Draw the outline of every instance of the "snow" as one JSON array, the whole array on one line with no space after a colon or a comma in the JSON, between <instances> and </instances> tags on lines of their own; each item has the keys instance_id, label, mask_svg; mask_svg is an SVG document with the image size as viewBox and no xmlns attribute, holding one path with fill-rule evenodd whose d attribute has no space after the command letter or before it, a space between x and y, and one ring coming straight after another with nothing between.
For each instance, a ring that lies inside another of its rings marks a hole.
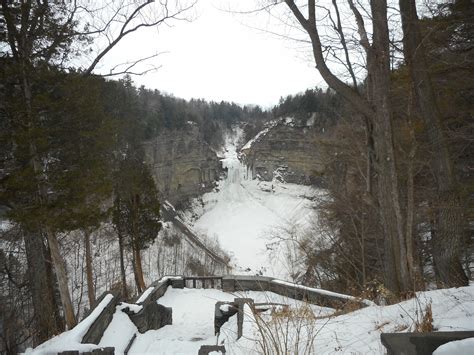
<instances>
[{"instance_id":1,"label":"snow","mask_svg":"<svg viewBox=\"0 0 474 355\"><path fill-rule=\"evenodd\" d=\"M217 238L224 249L232 252L239 273L246 271L253 274L262 273L266 275L287 279L291 270L278 258L268 256L272 236L278 228L291 224L302 226L308 226L316 217L312 207L314 203L312 199L319 191L309 186L296 185L277 182L263 182L247 179L247 168L242 165L238 158L237 146L242 131L237 129L236 134L227 136L223 164L228 170L227 178L219 183L218 191L205 194L202 198L203 205L197 201L194 205L195 209L187 213L192 216L199 215L197 219L183 217L187 223L192 225L193 229L199 233Z\"/></svg>"},{"instance_id":2,"label":"snow","mask_svg":"<svg viewBox=\"0 0 474 355\"><path fill-rule=\"evenodd\" d=\"M247 150L251 148L253 144L259 140L263 137L269 132L270 128L265 128L265 129L261 131L252 139L245 144L241 149L242 150Z\"/></svg>"},{"instance_id":3,"label":"snow","mask_svg":"<svg viewBox=\"0 0 474 355\"><path fill-rule=\"evenodd\" d=\"M142 294L136 301L136 303L140 303L146 300L146 299L151 293L154 289L156 287L150 287L146 289Z\"/></svg>"},{"instance_id":4,"label":"snow","mask_svg":"<svg viewBox=\"0 0 474 355\"><path fill-rule=\"evenodd\" d=\"M117 306L117 310L114 314L112 320L110 324L105 331L99 343L99 347L115 347L115 353L118 354L123 353L134 334L138 333L138 330L126 313L122 312Z\"/></svg>"},{"instance_id":5,"label":"snow","mask_svg":"<svg viewBox=\"0 0 474 355\"><path fill-rule=\"evenodd\" d=\"M215 303L220 300L230 301L234 298L229 294L225 294L221 291L213 289L175 289L169 288L163 297L159 299L158 303L173 308L173 324L170 326L166 326L158 330L153 330L138 335L129 353L134 354L152 353L157 354L196 354L201 345L210 345L215 344L214 327L214 311Z\"/></svg>"},{"instance_id":6,"label":"snow","mask_svg":"<svg viewBox=\"0 0 474 355\"><path fill-rule=\"evenodd\" d=\"M433 311L433 326L437 331L460 330L474 330L474 284L468 287L439 290L418 293L416 298L389 306L371 306L350 313L328 317L318 317L312 322L307 324L313 328L314 342L313 347L308 353L329 354L337 353L352 354L384 354L386 350L381 343L379 335L383 332L404 332L413 331L415 321L422 318L422 311L430 303ZM228 354L246 354L250 353L248 349L249 343L244 339L242 348L239 347L241 341L229 345L232 350ZM298 331L298 324L288 329L289 339L296 339ZM255 334L246 337L259 340L259 333L258 328ZM300 327L300 331L307 331L306 327ZM284 328L279 330L284 332Z\"/></svg>"},{"instance_id":7,"label":"snow","mask_svg":"<svg viewBox=\"0 0 474 355\"><path fill-rule=\"evenodd\" d=\"M450 342L439 347L433 352L433 355L472 355L474 352L474 338L467 338L467 339L455 341Z\"/></svg>"},{"instance_id":8,"label":"snow","mask_svg":"<svg viewBox=\"0 0 474 355\"><path fill-rule=\"evenodd\" d=\"M196 354L201 345L211 345L216 343L216 338L214 334L214 314L216 302L221 301L231 302L236 297L251 297L258 303L288 301L292 304L304 304L300 301L290 300L277 294L252 291L232 294L215 289L177 289L169 288L164 296L159 299L158 303L173 309L173 324L157 330L148 331L144 334L138 334L129 354L151 353L158 354ZM332 310L314 305L314 311L320 314L326 314Z\"/></svg>"},{"instance_id":9,"label":"snow","mask_svg":"<svg viewBox=\"0 0 474 355\"><path fill-rule=\"evenodd\" d=\"M7 220L0 220L0 230L1 232L5 232L11 229L11 227L12 229L14 224L11 221Z\"/></svg>"},{"instance_id":10,"label":"snow","mask_svg":"<svg viewBox=\"0 0 474 355\"><path fill-rule=\"evenodd\" d=\"M347 353L362 354L378 354L386 352L380 342L380 333L385 332L400 332L413 331L415 321L422 319L422 313L427 304L431 304L434 319L433 326L437 331L456 330L474 330L474 286L461 288L456 288L445 290L438 290L418 293L416 298L389 306L373 306L325 320L318 320L317 324L320 330L314 346L323 353L329 353L339 347Z\"/></svg>"},{"instance_id":11,"label":"snow","mask_svg":"<svg viewBox=\"0 0 474 355\"><path fill-rule=\"evenodd\" d=\"M279 120L275 120L268 123L268 127L267 127L261 131L252 139L245 144L241 149L242 150L246 150L251 148L253 144L261 139L274 127L278 124ZM236 147L231 145L236 142L234 141L235 142L230 142L230 146L228 143L225 149L229 149L229 146L232 150ZM236 136L237 139L240 138L239 135L242 132L237 129L236 132L238 133Z\"/></svg>"},{"instance_id":12,"label":"snow","mask_svg":"<svg viewBox=\"0 0 474 355\"><path fill-rule=\"evenodd\" d=\"M82 352L91 351L99 347L94 344L81 344L82 339L93 323L113 298L112 294L107 294L97 307L93 310L91 314L78 324L72 329L52 338L34 349L27 349L26 354L45 355L59 352L67 350L78 350Z\"/></svg>"},{"instance_id":13,"label":"snow","mask_svg":"<svg viewBox=\"0 0 474 355\"><path fill-rule=\"evenodd\" d=\"M168 208L175 212L176 212L176 211L173 205L167 200L165 200L163 204L163 206Z\"/></svg>"},{"instance_id":14,"label":"snow","mask_svg":"<svg viewBox=\"0 0 474 355\"><path fill-rule=\"evenodd\" d=\"M135 313L136 313L140 312L143 308L143 306L141 305L122 302L118 307L117 305L117 309L122 310L128 308L129 311Z\"/></svg>"},{"instance_id":15,"label":"snow","mask_svg":"<svg viewBox=\"0 0 474 355\"><path fill-rule=\"evenodd\" d=\"M245 304L244 307L244 312L243 333L241 338L237 341L237 315L233 316L221 327L219 341L222 342L226 349L226 354L249 354L262 353L257 351L257 345L255 336L258 331L257 323L253 314L249 306Z\"/></svg>"},{"instance_id":16,"label":"snow","mask_svg":"<svg viewBox=\"0 0 474 355\"><path fill-rule=\"evenodd\" d=\"M158 285L165 282L169 280L180 280L184 278L181 276L165 276L155 282L154 284L155 286L151 286L146 289L142 294L135 302L136 304L144 302L147 298L152 292L155 288L157 284Z\"/></svg>"},{"instance_id":17,"label":"snow","mask_svg":"<svg viewBox=\"0 0 474 355\"><path fill-rule=\"evenodd\" d=\"M222 305L219 307L221 311L225 312L229 312L229 310L233 307L229 304L225 304L223 305Z\"/></svg>"},{"instance_id":18,"label":"snow","mask_svg":"<svg viewBox=\"0 0 474 355\"><path fill-rule=\"evenodd\" d=\"M316 121L316 113L313 113L309 119L307 120L306 125L309 126L314 126L314 125Z\"/></svg>"},{"instance_id":19,"label":"snow","mask_svg":"<svg viewBox=\"0 0 474 355\"><path fill-rule=\"evenodd\" d=\"M434 328L439 331L466 330L474 330L474 285L467 287L421 292L413 299L389 306L371 306L346 314L334 315L334 310L313 305L268 292L253 291L230 293L215 289L174 289L170 287L157 303L173 308L173 324L141 334L137 330L126 314L121 311L124 307L134 307L134 305L124 304L118 306L111 322L99 343L100 347L111 346L116 347L116 353L122 353L133 336L137 336L128 354L196 354L201 345L224 344L229 355L247 354L259 352L263 332L268 337L270 333L276 334L281 346L287 346L287 353L297 353L296 345L301 352L324 354L342 353L351 354L381 354L386 352L380 341L380 333L385 332L412 332L416 321L422 319L422 312L429 303L432 307ZM214 334L214 314L216 301L231 302L237 297L252 298L257 303L277 304L273 307L257 316L253 314L249 307L245 305L243 337L237 341L237 316L233 316L222 327L218 339ZM72 330L54 338L33 350L29 350L28 354L45 354L74 349L82 351L90 351L98 346L91 344L80 344L80 340L92 322L110 300L111 295L87 318ZM437 350L436 355L463 354L462 347L466 347L468 351L473 348L473 339L450 343Z\"/></svg>"}]
</instances>

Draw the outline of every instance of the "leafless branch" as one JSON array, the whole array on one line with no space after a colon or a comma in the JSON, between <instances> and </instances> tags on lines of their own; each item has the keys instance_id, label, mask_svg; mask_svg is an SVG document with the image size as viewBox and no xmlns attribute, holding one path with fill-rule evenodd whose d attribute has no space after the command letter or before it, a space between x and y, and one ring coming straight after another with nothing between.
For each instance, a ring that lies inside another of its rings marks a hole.
<instances>
[{"instance_id":1,"label":"leafless branch","mask_svg":"<svg viewBox=\"0 0 474 355\"><path fill-rule=\"evenodd\" d=\"M154 1L148 1L143 3L138 6L128 15L121 12L119 7L113 15L113 20L107 21L104 27L102 27L102 31L107 31L110 29L112 22L121 23L118 33L110 38L108 37L109 33L105 34L109 41L108 45L99 52L92 62L84 72L84 74L91 74L102 59L124 38L142 28L157 27L165 23L170 20L186 20L186 18L180 16L192 8L196 4L197 0L184 7L180 8L171 13L166 0L161 0L160 3L164 13L159 19L153 19L147 18L143 11ZM133 22L140 18L137 24L133 24ZM97 34L104 33L99 30L96 30ZM139 75L138 73L134 73L134 75ZM110 72L107 76L111 76ZM120 16L123 18L119 20ZM151 71L150 69L145 72ZM143 62L141 59L139 62Z\"/></svg>"},{"instance_id":2,"label":"leafless branch","mask_svg":"<svg viewBox=\"0 0 474 355\"><path fill-rule=\"evenodd\" d=\"M244 11L231 10L219 9L221 11L229 13L243 15L247 15L259 13L263 11L267 11L276 6L284 2L282 1L284 0L279 0L274 2L273 2L255 9Z\"/></svg>"},{"instance_id":3,"label":"leafless branch","mask_svg":"<svg viewBox=\"0 0 474 355\"><path fill-rule=\"evenodd\" d=\"M350 7L355 17L358 29L358 31L360 38L360 43L366 52L367 55L369 55L371 48L364 22L363 18L360 12L356 6L354 4L353 0L347 0Z\"/></svg>"},{"instance_id":4,"label":"leafless branch","mask_svg":"<svg viewBox=\"0 0 474 355\"><path fill-rule=\"evenodd\" d=\"M156 53L152 55L135 60L117 64L111 68L108 74L101 74L100 76L104 77L108 77L126 74L132 75L141 76L147 73L155 71L161 68L161 66L153 66L150 68L143 71L137 72L133 72L132 69L139 64L144 62L150 59L155 58L162 54L167 52L159 52L161 53ZM125 69L121 69L120 71L115 71L119 68L125 66Z\"/></svg>"},{"instance_id":5,"label":"leafless branch","mask_svg":"<svg viewBox=\"0 0 474 355\"><path fill-rule=\"evenodd\" d=\"M336 15L336 19L337 23L333 25L335 25L335 29L339 35L341 44L342 44L346 61L345 66L350 74L352 79L354 88L357 90L357 82L356 78L351 62L348 49L347 44L342 27L340 15L339 8L337 4L337 0L332 0Z\"/></svg>"}]
</instances>

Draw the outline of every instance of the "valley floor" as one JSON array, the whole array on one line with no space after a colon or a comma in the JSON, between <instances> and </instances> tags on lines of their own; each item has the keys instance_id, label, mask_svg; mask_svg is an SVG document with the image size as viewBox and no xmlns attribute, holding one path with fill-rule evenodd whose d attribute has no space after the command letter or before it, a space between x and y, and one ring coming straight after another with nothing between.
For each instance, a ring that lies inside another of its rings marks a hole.
<instances>
[{"instance_id":1,"label":"valley floor","mask_svg":"<svg viewBox=\"0 0 474 355\"><path fill-rule=\"evenodd\" d=\"M238 160L237 146L241 133L238 129L235 134L227 137L223 161L223 166L228 169L227 178L219 182L218 191L205 194L201 200L194 201L191 211L188 211L186 220L197 232L217 239L223 248L233 254L233 262L237 273L261 274L288 279L294 265L289 265L276 244L278 237L287 237L288 230L301 230L309 227L316 216L312 208L314 197L321 192L310 186L282 183L276 181L268 182L251 179L249 170ZM193 214L199 217L193 219Z\"/></svg>"}]
</instances>

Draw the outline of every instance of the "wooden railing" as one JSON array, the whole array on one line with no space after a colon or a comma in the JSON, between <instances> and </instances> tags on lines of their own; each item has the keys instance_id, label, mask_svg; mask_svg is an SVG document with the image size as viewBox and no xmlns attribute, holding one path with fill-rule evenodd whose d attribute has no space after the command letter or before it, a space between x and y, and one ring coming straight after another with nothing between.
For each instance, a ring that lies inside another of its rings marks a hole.
<instances>
[{"instance_id":1,"label":"wooden railing","mask_svg":"<svg viewBox=\"0 0 474 355\"><path fill-rule=\"evenodd\" d=\"M184 277L184 286L187 288L192 288L197 289L201 288L205 289L212 288L218 289L222 289L222 277L220 276L192 276L190 277Z\"/></svg>"}]
</instances>

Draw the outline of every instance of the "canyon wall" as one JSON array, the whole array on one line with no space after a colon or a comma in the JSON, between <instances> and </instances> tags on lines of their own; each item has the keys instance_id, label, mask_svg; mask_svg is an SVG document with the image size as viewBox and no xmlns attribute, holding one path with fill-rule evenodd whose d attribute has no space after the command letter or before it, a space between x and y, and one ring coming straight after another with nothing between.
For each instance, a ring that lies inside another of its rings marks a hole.
<instances>
[{"instance_id":1,"label":"canyon wall","mask_svg":"<svg viewBox=\"0 0 474 355\"><path fill-rule=\"evenodd\" d=\"M271 123L253 139L243 146L240 151L241 160L245 163L252 178L258 178L266 181L270 181L275 178L286 182L304 184L317 184L321 182L321 178L324 168L319 154L318 143L318 137L322 134L321 129L314 126L315 116L308 119L300 120L288 118L278 120Z\"/></svg>"},{"instance_id":2,"label":"canyon wall","mask_svg":"<svg viewBox=\"0 0 474 355\"><path fill-rule=\"evenodd\" d=\"M151 170L156 183L162 197L170 201L173 205L178 205L191 197L195 197L211 190L222 173L222 165L217 155L202 138L196 125L189 122L183 130L165 130L160 135L144 144L147 163L151 166Z\"/></svg>"}]
</instances>

